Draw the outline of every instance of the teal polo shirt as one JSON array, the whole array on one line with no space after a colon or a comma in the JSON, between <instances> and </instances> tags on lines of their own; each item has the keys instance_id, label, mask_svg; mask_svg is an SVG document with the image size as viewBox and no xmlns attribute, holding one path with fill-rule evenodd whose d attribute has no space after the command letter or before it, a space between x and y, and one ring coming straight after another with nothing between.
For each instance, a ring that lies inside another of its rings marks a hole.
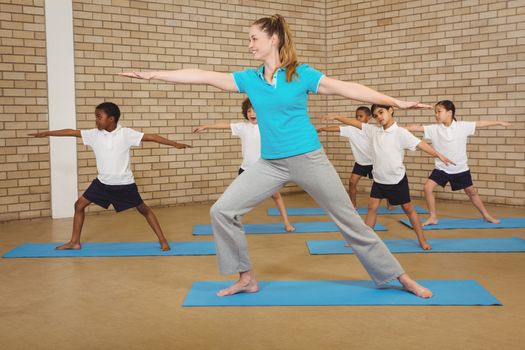
<instances>
[{"instance_id":1,"label":"teal polo shirt","mask_svg":"<svg viewBox=\"0 0 525 350\"><path fill-rule=\"evenodd\" d=\"M306 64L302 64L297 67L297 74L290 83L286 81L286 72L284 68L279 69L274 75L272 83L268 83L264 78L264 64L258 69L250 69L232 73L236 85L239 92L247 94L256 113L261 137L261 159L276 159L289 157L309 152L321 148L317 132L310 120L307 109L307 97L310 92L317 93L320 81L324 74Z\"/></svg>"}]
</instances>

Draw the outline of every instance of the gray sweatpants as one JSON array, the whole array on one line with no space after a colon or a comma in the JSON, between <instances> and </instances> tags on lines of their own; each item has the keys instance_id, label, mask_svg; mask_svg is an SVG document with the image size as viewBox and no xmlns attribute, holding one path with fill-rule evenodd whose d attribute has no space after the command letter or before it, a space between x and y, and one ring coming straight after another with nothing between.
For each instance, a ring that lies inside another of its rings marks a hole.
<instances>
[{"instance_id":1,"label":"gray sweatpants","mask_svg":"<svg viewBox=\"0 0 525 350\"><path fill-rule=\"evenodd\" d=\"M326 156L322 148L305 154L276 160L260 160L235 179L212 207L210 213L216 245L219 268L222 273L230 274L252 270L247 248L247 243L241 220L242 216L283 187L287 182L294 182L305 190L329 215L339 228L345 240L349 243L362 264L377 285L382 285L402 275L404 272L398 261L393 256L383 242L371 228L366 225L354 208L338 175Z\"/></svg>"}]
</instances>

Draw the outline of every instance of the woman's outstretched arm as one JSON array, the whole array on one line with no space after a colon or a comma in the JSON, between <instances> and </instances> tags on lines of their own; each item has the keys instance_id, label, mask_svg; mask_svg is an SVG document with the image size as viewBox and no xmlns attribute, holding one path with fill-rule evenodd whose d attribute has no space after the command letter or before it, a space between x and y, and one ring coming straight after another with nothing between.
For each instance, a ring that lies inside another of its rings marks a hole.
<instances>
[{"instance_id":1,"label":"woman's outstretched arm","mask_svg":"<svg viewBox=\"0 0 525 350\"><path fill-rule=\"evenodd\" d=\"M396 107L402 109L413 109L432 108L432 106L420 103L421 102L404 101L385 95L366 86L352 82L347 82L331 78L325 76L321 79L318 90L318 94L331 95L336 95L355 100L369 103L386 105Z\"/></svg>"},{"instance_id":2,"label":"woman's outstretched arm","mask_svg":"<svg viewBox=\"0 0 525 350\"><path fill-rule=\"evenodd\" d=\"M134 78L148 80L159 80L173 83L194 84L204 84L213 86L226 91L238 92L237 87L234 81L232 74L228 73L223 73L198 69L180 69L182 70L168 71L138 72L137 71L118 73L118 75Z\"/></svg>"}]
</instances>

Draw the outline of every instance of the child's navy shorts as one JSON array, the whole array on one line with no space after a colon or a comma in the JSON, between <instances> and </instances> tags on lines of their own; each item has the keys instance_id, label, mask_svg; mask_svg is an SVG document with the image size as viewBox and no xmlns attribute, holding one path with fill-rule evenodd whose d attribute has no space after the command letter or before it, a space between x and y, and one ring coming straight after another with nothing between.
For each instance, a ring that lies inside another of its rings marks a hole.
<instances>
[{"instance_id":1,"label":"child's navy shorts","mask_svg":"<svg viewBox=\"0 0 525 350\"><path fill-rule=\"evenodd\" d=\"M143 203L143 201L138 191L136 183L124 185L107 185L102 183L96 178L86 190L83 195L84 198L108 210L109 205L112 204L116 212L123 211L127 209L136 207Z\"/></svg>"},{"instance_id":2,"label":"child's navy shorts","mask_svg":"<svg viewBox=\"0 0 525 350\"><path fill-rule=\"evenodd\" d=\"M442 170L434 169L429 177L432 180L442 187L445 187L448 182L450 182L451 187L453 191L464 189L473 185L470 170L463 172L455 174L449 174Z\"/></svg>"},{"instance_id":3,"label":"child's navy shorts","mask_svg":"<svg viewBox=\"0 0 525 350\"><path fill-rule=\"evenodd\" d=\"M354 165L352 172L353 173L362 176L369 176L367 177L371 179L373 178L372 173L373 165L362 165L356 162Z\"/></svg>"},{"instance_id":4,"label":"child's navy shorts","mask_svg":"<svg viewBox=\"0 0 525 350\"><path fill-rule=\"evenodd\" d=\"M406 173L402 180L397 184L381 184L374 181L371 190L370 197L380 199L387 198L388 202L392 205L400 205L408 203L411 201L410 196L407 175L406 177Z\"/></svg>"}]
</instances>

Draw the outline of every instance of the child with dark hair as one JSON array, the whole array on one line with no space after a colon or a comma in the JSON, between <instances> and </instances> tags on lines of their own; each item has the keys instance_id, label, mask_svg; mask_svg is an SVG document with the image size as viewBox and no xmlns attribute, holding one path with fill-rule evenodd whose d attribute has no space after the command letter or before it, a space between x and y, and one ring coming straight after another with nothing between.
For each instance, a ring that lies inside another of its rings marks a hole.
<instances>
[{"instance_id":1,"label":"child with dark hair","mask_svg":"<svg viewBox=\"0 0 525 350\"><path fill-rule=\"evenodd\" d=\"M329 126L317 128L317 133L326 132L340 132L340 135L349 139L350 146L355 160L354 166L349 181L349 194L351 201L355 208L357 208L357 186L361 178L366 176L372 180L372 162L370 144L368 139L362 130L349 126L343 125L341 126ZM363 123L368 123L372 116L371 109L365 106L361 106L356 109L355 119Z\"/></svg>"},{"instance_id":2,"label":"child with dark hair","mask_svg":"<svg viewBox=\"0 0 525 350\"><path fill-rule=\"evenodd\" d=\"M445 164L451 163L451 161L426 143L417 138L407 130L398 126L393 117L395 111L391 106L375 104L371 107L372 115L380 126L373 126L351 118L340 116L322 116L322 120L337 120L345 124L361 129L367 137L371 144L373 167L373 183L368 204L368 213L365 220L366 224L371 227L376 226L377 212L381 199L385 198L393 205L400 205L412 224L420 245L424 250L431 250L431 245L426 241L417 212L415 211L411 201L406 170L403 162L406 149L414 150L418 148L431 155L438 158Z\"/></svg>"},{"instance_id":3,"label":"child with dark hair","mask_svg":"<svg viewBox=\"0 0 525 350\"><path fill-rule=\"evenodd\" d=\"M69 136L81 138L84 144L91 147L95 153L98 175L84 193L74 204L75 211L73 221L72 236L70 242L57 247L58 250L71 249L81 249L80 237L85 215L85 208L92 203L107 209L111 203L117 212L132 208L136 208L145 218L157 236L163 251L171 250L156 217L151 208L144 203L139 193L130 168L130 156L129 151L132 146L139 146L142 141L150 141L175 147L179 149L192 146L175 142L155 134L145 134L119 125L120 111L116 104L109 102L105 102L98 105L95 110L95 118L96 128L88 130L81 130L67 129L39 132L28 135L36 137L61 136Z\"/></svg>"},{"instance_id":4,"label":"child with dark hair","mask_svg":"<svg viewBox=\"0 0 525 350\"><path fill-rule=\"evenodd\" d=\"M410 125L405 128L411 131L417 131L424 132L424 138L431 140L434 148L440 152L445 153L457 163L453 166L446 166L438 159L435 160L435 168L430 175L424 186L425 197L430 215L428 219L423 223L423 226L437 224L438 222L435 198L433 192L436 186L445 187L449 181L453 191L455 191L463 189L473 204L481 214L484 220L496 224L501 221L494 218L489 214L477 192L473 184L470 170L468 166L467 149L466 145L469 137L475 133L476 128L481 128L495 126L510 126L510 123L501 121L457 121L455 117L455 106L453 102L449 100L441 100L435 106L435 116L438 123L427 125Z\"/></svg>"},{"instance_id":5,"label":"child with dark hair","mask_svg":"<svg viewBox=\"0 0 525 350\"><path fill-rule=\"evenodd\" d=\"M243 160L238 172L239 176L241 174L260 159L261 154L260 147L260 134L256 114L250 101L249 98L245 98L242 103L241 107L243 116L246 122L234 123L220 123L204 125L197 127L193 133L199 133L208 129L231 129L232 135L240 138L242 150ZM275 203L283 219L285 230L292 233L295 229L289 220L284 202L279 192L275 192L271 196Z\"/></svg>"}]
</instances>

